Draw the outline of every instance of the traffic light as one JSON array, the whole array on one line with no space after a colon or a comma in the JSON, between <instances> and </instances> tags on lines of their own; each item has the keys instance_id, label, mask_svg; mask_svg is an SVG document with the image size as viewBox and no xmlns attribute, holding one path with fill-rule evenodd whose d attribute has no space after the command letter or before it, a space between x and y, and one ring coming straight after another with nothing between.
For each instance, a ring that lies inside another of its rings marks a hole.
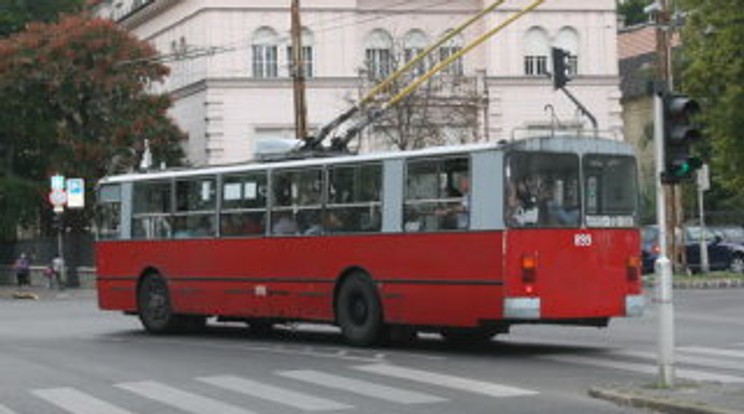
<instances>
[{"instance_id":1,"label":"traffic light","mask_svg":"<svg viewBox=\"0 0 744 414\"><path fill-rule=\"evenodd\" d=\"M662 179L664 183L673 184L693 177L695 171L703 165L702 158L691 155L691 146L702 139L701 131L695 121L695 117L700 111L700 105L694 100L685 95L675 94L670 93L663 96L664 148L665 164Z\"/></svg>"},{"instance_id":2,"label":"traffic light","mask_svg":"<svg viewBox=\"0 0 744 414\"><path fill-rule=\"evenodd\" d=\"M554 89L560 89L564 87L567 82L571 80L568 76L569 61L570 53L567 51L553 46L551 50L552 54L552 76Z\"/></svg>"}]
</instances>

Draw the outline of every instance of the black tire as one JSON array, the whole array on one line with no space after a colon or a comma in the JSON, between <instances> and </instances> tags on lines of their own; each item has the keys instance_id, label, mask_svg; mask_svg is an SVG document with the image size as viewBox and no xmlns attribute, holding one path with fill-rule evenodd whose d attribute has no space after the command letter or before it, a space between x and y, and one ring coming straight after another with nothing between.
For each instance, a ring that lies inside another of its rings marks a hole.
<instances>
[{"instance_id":1,"label":"black tire","mask_svg":"<svg viewBox=\"0 0 744 414\"><path fill-rule=\"evenodd\" d=\"M339 289L336 304L336 319L344 337L349 344L356 346L370 346L378 343L383 339L385 328L382 307L376 287L365 273L357 272L345 279Z\"/></svg>"},{"instance_id":2,"label":"black tire","mask_svg":"<svg viewBox=\"0 0 744 414\"><path fill-rule=\"evenodd\" d=\"M166 280L158 273L146 275L138 287L137 296L137 303L139 318L141 322L147 331L154 334L164 334L176 332L183 327L183 319L174 314L172 309L168 287Z\"/></svg>"}]
</instances>

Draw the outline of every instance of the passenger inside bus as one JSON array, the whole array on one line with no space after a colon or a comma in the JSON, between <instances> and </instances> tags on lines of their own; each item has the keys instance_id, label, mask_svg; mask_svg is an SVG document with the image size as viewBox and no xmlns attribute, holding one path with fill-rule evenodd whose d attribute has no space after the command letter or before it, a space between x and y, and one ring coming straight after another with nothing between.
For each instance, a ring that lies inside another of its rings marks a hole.
<instances>
[{"instance_id":1,"label":"passenger inside bus","mask_svg":"<svg viewBox=\"0 0 744 414\"><path fill-rule=\"evenodd\" d=\"M283 213L275 213L273 219L272 234L279 235L294 235L298 233L298 227L296 222L293 217L291 212L285 212Z\"/></svg>"}]
</instances>

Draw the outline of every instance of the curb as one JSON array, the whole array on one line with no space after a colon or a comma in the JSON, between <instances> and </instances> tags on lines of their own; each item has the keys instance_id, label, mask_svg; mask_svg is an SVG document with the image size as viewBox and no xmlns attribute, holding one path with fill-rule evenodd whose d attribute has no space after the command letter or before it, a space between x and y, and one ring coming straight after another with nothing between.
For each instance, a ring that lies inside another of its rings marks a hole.
<instances>
[{"instance_id":1,"label":"curb","mask_svg":"<svg viewBox=\"0 0 744 414\"><path fill-rule=\"evenodd\" d=\"M636 392L596 387L593 387L588 390L588 394L594 398L610 401L620 405L654 410L660 412L672 414L744 414L742 411L735 411L724 408L712 406L708 404L692 401L685 401L676 399L644 395Z\"/></svg>"}]
</instances>

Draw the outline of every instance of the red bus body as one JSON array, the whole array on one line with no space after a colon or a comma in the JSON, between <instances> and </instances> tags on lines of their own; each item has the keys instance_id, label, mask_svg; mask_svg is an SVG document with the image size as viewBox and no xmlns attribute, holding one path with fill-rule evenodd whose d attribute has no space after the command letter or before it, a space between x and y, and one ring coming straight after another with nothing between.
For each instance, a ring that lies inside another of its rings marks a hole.
<instances>
[{"instance_id":1,"label":"red bus body","mask_svg":"<svg viewBox=\"0 0 744 414\"><path fill-rule=\"evenodd\" d=\"M506 176L506 154L499 146L472 163L476 201L486 207L473 206L482 220L464 231L408 231L399 220L392 230L361 234L324 234L309 236L262 235L249 237L202 237L180 240L172 237L155 241L128 237L112 240L99 240L96 247L99 308L142 314L141 285L149 275L158 274L165 282L170 311L177 315L216 316L229 320L304 321L338 323L338 292L349 275L365 275L380 301L383 324L429 330L496 326L501 333L517 323L553 323L605 326L612 317L637 316L644 306L641 286L640 233L632 218L596 215L591 223L618 223L610 226L587 226L588 218L569 228L515 227L493 218L489 209L496 209L501 218L506 184L491 192L491 182L500 183ZM550 141L545 148L586 148L586 140ZM603 143L630 160L624 145ZM598 168L581 173L590 176L612 162L599 159ZM595 179L585 192L594 194L602 183ZM145 175L120 179L123 183L149 179ZM214 215L219 221L221 212L217 206ZM402 167L390 168L398 176ZM592 168L589 158L581 163Z\"/></svg>"},{"instance_id":2,"label":"red bus body","mask_svg":"<svg viewBox=\"0 0 744 414\"><path fill-rule=\"evenodd\" d=\"M176 312L243 317L266 317L334 322L334 291L340 278L350 269L359 268L370 274L380 290L386 321L390 323L429 326L475 326L484 321L503 320L503 304L506 297L534 296L542 299L541 320L606 318L625 315L625 297L641 293L640 278L628 278L628 259L639 255L639 232L631 229L611 230L512 230L477 233L376 235L372 236L329 236L309 238L286 238L176 241L167 242L129 241L99 242L97 246L99 303L102 309L136 312L136 290L139 277L148 269L156 269L169 279L173 304ZM536 257L535 281L530 290L522 279L521 259L526 254ZM590 246L575 246L576 234L590 234L594 243Z\"/></svg>"}]
</instances>

